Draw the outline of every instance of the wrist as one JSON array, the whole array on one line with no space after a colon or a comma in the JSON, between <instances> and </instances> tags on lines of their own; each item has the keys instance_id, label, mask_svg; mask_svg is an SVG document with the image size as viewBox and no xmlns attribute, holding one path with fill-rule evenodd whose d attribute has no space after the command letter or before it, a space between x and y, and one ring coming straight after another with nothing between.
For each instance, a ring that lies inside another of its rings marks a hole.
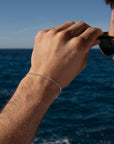
<instances>
[{"instance_id":1,"label":"wrist","mask_svg":"<svg viewBox=\"0 0 114 144\"><path fill-rule=\"evenodd\" d=\"M27 98L29 95L30 99L36 98L35 99L39 102L43 102L52 103L55 98L60 94L59 88L53 83L47 79L44 79L44 78L33 75L27 74L23 80L22 81L20 85L19 86L22 93L22 90L24 94L27 95Z\"/></svg>"}]
</instances>

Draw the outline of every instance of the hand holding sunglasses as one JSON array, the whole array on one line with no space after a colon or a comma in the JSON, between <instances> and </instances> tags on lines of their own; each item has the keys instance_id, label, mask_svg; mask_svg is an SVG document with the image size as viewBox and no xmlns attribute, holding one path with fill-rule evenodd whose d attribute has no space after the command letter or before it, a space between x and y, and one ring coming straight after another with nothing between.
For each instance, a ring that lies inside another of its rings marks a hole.
<instances>
[{"instance_id":1,"label":"hand holding sunglasses","mask_svg":"<svg viewBox=\"0 0 114 144\"><path fill-rule=\"evenodd\" d=\"M104 32L102 36L99 37L100 43L99 45L100 49L104 55L109 56L113 55L114 53L114 36L110 36L109 37L108 32Z\"/></svg>"}]
</instances>

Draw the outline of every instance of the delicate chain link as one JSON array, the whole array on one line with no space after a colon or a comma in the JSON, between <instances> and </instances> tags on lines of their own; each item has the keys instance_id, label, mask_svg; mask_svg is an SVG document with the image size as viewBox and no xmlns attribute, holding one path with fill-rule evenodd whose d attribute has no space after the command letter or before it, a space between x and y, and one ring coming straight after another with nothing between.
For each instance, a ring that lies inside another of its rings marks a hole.
<instances>
[{"instance_id":1,"label":"delicate chain link","mask_svg":"<svg viewBox=\"0 0 114 144\"><path fill-rule=\"evenodd\" d=\"M28 74L39 76L40 76L51 81L56 84L57 87L59 87L60 91L61 94L62 89L60 85L54 80L50 78L43 75L30 72Z\"/></svg>"}]
</instances>

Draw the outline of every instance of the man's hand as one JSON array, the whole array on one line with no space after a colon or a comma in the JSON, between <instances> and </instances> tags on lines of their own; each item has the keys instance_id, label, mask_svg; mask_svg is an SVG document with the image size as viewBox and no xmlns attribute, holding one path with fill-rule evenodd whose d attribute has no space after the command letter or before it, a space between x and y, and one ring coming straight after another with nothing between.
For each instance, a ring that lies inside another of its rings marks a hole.
<instances>
[{"instance_id":1,"label":"man's hand","mask_svg":"<svg viewBox=\"0 0 114 144\"><path fill-rule=\"evenodd\" d=\"M97 28L93 28L82 22L75 23L73 22L68 22L60 26L47 30L42 31L37 34L35 40L35 44L32 56L32 63L30 71L31 72L44 75L53 79L59 83L63 88L69 84L83 69L86 65L88 53L91 47L95 44L99 44L99 40L96 39L101 35L102 35L102 31ZM30 144L35 135L36 132L45 114L52 103L57 96L58 96L59 92L57 88L53 83L48 80L46 80L42 77L32 76L28 74L20 83L16 91L12 97L1 112L0 115L0 144Z\"/></svg>"},{"instance_id":2,"label":"man's hand","mask_svg":"<svg viewBox=\"0 0 114 144\"><path fill-rule=\"evenodd\" d=\"M69 84L84 68L86 66L88 53L91 47L96 44L99 44L100 42L97 38L104 33L98 28L93 28L86 24L82 22L79 22L75 23L71 21L68 22L58 27L53 28L46 30L41 31L36 35L34 48L32 56L32 63L31 67L30 72L32 72L44 75L53 79L57 81L62 87L63 88Z\"/></svg>"}]
</instances>

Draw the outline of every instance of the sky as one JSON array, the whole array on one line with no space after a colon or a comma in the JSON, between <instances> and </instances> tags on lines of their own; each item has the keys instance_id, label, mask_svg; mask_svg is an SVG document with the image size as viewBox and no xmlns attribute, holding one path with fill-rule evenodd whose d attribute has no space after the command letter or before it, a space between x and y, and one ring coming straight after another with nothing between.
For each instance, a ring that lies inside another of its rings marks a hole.
<instances>
[{"instance_id":1,"label":"sky","mask_svg":"<svg viewBox=\"0 0 114 144\"><path fill-rule=\"evenodd\" d=\"M104 0L0 0L0 48L33 48L34 46L34 38L38 31L52 27L55 27L61 25L61 24L71 20L75 22L80 21L82 21L88 24L93 27L98 27L102 29L104 31L108 31L109 29L110 22L111 12L110 6L105 4Z\"/></svg>"}]
</instances>

